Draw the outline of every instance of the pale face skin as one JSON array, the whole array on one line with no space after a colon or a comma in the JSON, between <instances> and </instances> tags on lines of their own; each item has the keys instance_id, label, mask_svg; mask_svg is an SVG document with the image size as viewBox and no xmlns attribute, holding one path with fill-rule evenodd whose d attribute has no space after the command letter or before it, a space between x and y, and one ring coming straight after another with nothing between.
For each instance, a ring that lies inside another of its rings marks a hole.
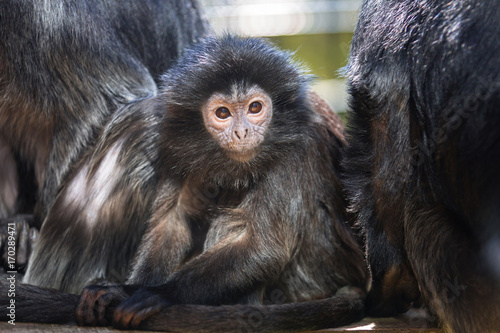
<instances>
[{"instance_id":1,"label":"pale face skin","mask_svg":"<svg viewBox=\"0 0 500 333\"><path fill-rule=\"evenodd\" d=\"M257 86L255 86L242 93L236 91L230 95L220 93L216 93L212 95L202 109L204 124L208 131L224 150L231 159L240 162L247 162L257 155L260 145L263 141L273 113L272 101L266 92Z\"/></svg>"}]
</instances>

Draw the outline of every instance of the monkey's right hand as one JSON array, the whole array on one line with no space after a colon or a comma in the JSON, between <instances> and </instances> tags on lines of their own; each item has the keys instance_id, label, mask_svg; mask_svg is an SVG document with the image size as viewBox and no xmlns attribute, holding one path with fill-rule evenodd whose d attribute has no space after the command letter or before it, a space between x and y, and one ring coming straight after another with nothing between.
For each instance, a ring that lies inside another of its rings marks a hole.
<instances>
[{"instance_id":1,"label":"monkey's right hand","mask_svg":"<svg viewBox=\"0 0 500 333\"><path fill-rule=\"evenodd\" d=\"M87 325L94 326L98 325L103 326L110 324L112 322L113 314L115 307L130 296L137 288L133 286L116 285L114 286L96 286L89 286L84 288L80 297L78 305L75 311L75 315L77 323L82 326Z\"/></svg>"}]
</instances>

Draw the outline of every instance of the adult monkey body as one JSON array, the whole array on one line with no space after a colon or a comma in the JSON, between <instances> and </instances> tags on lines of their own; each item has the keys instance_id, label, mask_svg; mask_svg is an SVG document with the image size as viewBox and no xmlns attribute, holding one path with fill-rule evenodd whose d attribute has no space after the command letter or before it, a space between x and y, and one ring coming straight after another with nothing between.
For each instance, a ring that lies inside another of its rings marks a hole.
<instances>
[{"instance_id":1,"label":"adult monkey body","mask_svg":"<svg viewBox=\"0 0 500 333\"><path fill-rule=\"evenodd\" d=\"M39 227L69 170L92 142L112 112L125 103L156 92L156 81L185 47L206 31L195 1L112 1L13 1L7 0L0 3L0 158L0 218L10 217L19 212L33 213L33 202L36 198L35 224Z\"/></svg>"},{"instance_id":2,"label":"adult monkey body","mask_svg":"<svg viewBox=\"0 0 500 333\"><path fill-rule=\"evenodd\" d=\"M353 42L348 71L352 113L348 153L345 168L348 174L346 183L356 212L366 235L368 258L373 278L368 304L370 314L389 315L406 310L412 301L417 299L420 291L427 305L438 315L448 332L497 332L500 327L500 277L499 273L500 243L500 175L500 134L498 130L500 97L500 25L500 3L496 1L385 1L364 1Z\"/></svg>"},{"instance_id":3,"label":"adult monkey body","mask_svg":"<svg viewBox=\"0 0 500 333\"><path fill-rule=\"evenodd\" d=\"M291 61L288 55L259 40L227 36L220 38L209 38L191 48L165 76L161 94L128 104L116 113L92 150L69 177L49 213L44 227L52 227L52 232L41 235L38 251L63 253L68 268L86 264L90 258L74 247L73 235L101 232L104 220L114 228L116 222L112 218L123 210L131 212L142 209L129 203L154 199L148 228L139 248L126 286L97 286L85 288L76 312L79 323L87 324L109 324L108 305L114 309L113 325L122 328L136 327L149 317L161 311L172 323L162 321L162 326L143 326L163 329L234 330L234 318L244 318L256 310L266 321L258 329L330 327L359 319L363 316L363 293L367 276L360 247L348 225L341 185L338 178L339 150L342 140L338 119L308 91L308 79ZM73 310L76 296L19 285L16 313L21 320L58 322L58 317L32 307L51 300ZM357 287L360 292L350 291L327 300L265 307L245 306L214 308L193 305L257 304L265 300L276 302L308 301L332 295L343 286ZM58 277L51 268L44 273L46 258L36 253L28 273L29 278L46 275L38 284L45 285ZM65 289L82 282L69 269L62 269ZM100 196L110 204L97 210L88 210ZM72 220L77 226L63 229L57 224L62 220ZM41 296L38 302L24 293L29 287ZM142 177L146 184L134 183L134 176L142 173L152 177ZM114 236L136 234L128 230L113 229ZM186 318L206 318L193 328ZM126 223L129 215L118 215L121 223ZM106 177L109 165L113 166L112 178ZM91 198L85 205L80 204L82 197ZM152 190L152 183L158 183L158 193ZM57 237L56 232L68 234L65 238ZM238 325L251 325L244 319ZM121 245L126 248L126 237Z\"/></svg>"},{"instance_id":4,"label":"adult monkey body","mask_svg":"<svg viewBox=\"0 0 500 333\"><path fill-rule=\"evenodd\" d=\"M7 222L17 222L17 240L16 263L21 270L29 252L30 244L24 217L15 214L35 214L33 225L39 228L45 218L47 210L68 173L92 144L112 113L122 104L155 93L158 79L185 47L197 39L206 30L195 0L97 1L7 1L0 2L0 222L3 235L7 235ZM123 268L115 269L111 268L105 274L123 278ZM7 247L0 234L0 251L7 253Z\"/></svg>"}]
</instances>

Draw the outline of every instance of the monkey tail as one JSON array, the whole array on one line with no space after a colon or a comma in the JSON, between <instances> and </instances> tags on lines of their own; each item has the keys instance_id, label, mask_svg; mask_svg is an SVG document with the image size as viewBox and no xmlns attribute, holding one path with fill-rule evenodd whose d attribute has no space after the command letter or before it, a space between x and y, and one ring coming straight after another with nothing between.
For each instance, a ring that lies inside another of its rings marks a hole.
<instances>
[{"instance_id":1,"label":"monkey tail","mask_svg":"<svg viewBox=\"0 0 500 333\"><path fill-rule=\"evenodd\" d=\"M351 289L329 298L305 302L270 305L232 305L214 306L192 305L176 305L168 308L142 322L139 328L145 330L179 332L197 332L201 333L218 332L277 332L284 331L288 332L320 329L338 327L361 320L365 314L365 301L364 293L356 289ZM8 297L11 286L3 280L0 284L0 305L2 309L8 308L14 298L15 310L15 321L20 322L76 324L74 312L80 296L62 292L57 290L22 284L15 284L15 297ZM110 305L107 317L111 318L114 307ZM0 316L1 320L9 321L9 317Z\"/></svg>"},{"instance_id":2,"label":"monkey tail","mask_svg":"<svg viewBox=\"0 0 500 333\"><path fill-rule=\"evenodd\" d=\"M141 324L140 328L150 330L165 330L175 332L240 332L244 333L257 332L295 332L331 328L342 326L361 320L364 316L364 294L354 291L350 291L329 298L305 302L270 305L235 305L213 306L185 305L173 306L158 314L149 318Z\"/></svg>"},{"instance_id":3,"label":"monkey tail","mask_svg":"<svg viewBox=\"0 0 500 333\"><path fill-rule=\"evenodd\" d=\"M52 289L39 287L26 284L17 284L14 277L8 277L5 279L3 275L0 281L0 321L6 321L13 320L17 322L52 323L65 324L75 323L75 317L74 312L79 300L79 296ZM7 315L3 315L5 310Z\"/></svg>"}]
</instances>

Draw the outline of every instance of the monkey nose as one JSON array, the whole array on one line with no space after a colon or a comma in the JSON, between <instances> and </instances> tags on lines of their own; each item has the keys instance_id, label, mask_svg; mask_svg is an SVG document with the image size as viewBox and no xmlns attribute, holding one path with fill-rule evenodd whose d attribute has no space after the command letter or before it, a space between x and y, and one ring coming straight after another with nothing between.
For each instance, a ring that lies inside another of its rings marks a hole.
<instances>
[{"instance_id":1,"label":"monkey nose","mask_svg":"<svg viewBox=\"0 0 500 333\"><path fill-rule=\"evenodd\" d=\"M239 141L245 140L248 135L248 128L244 128L246 129L235 130L234 133L234 138Z\"/></svg>"}]
</instances>

